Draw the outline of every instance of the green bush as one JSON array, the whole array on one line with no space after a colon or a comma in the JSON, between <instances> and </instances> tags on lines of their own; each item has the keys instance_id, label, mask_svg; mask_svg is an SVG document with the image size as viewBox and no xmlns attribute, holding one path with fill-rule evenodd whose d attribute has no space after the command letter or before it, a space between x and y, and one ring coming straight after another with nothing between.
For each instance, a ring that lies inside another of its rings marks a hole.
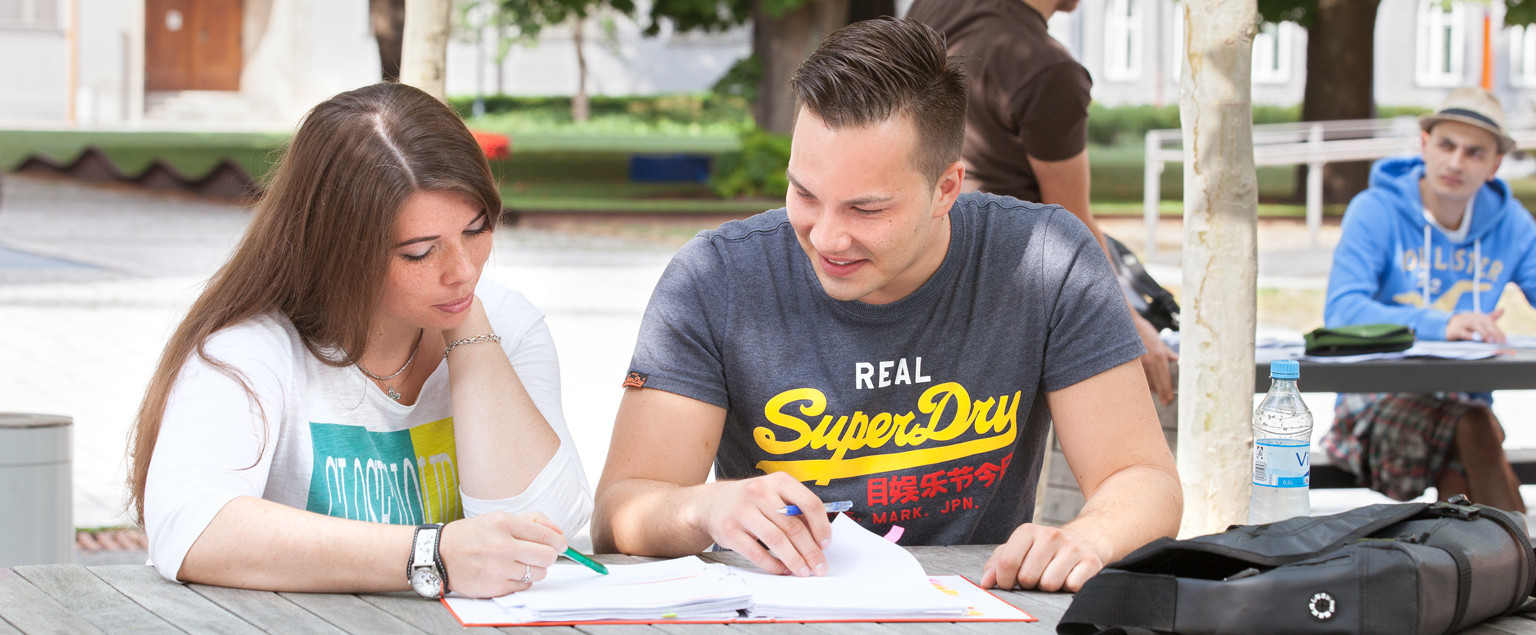
<instances>
[{"instance_id":1,"label":"green bush","mask_svg":"<svg viewBox=\"0 0 1536 635\"><path fill-rule=\"evenodd\" d=\"M620 120L630 127L655 130L690 130L728 128L737 132L750 122L750 102L740 96L705 92L694 94L676 94L645 96L591 96L589 100L591 121L609 120L607 127L613 127L613 120ZM514 119L538 128L563 128L576 125L571 118L571 96L529 96L485 95L485 121L504 122ZM450 97L448 103L467 119L471 117L475 98L471 96Z\"/></svg>"},{"instance_id":2,"label":"green bush","mask_svg":"<svg viewBox=\"0 0 1536 635\"><path fill-rule=\"evenodd\" d=\"M1416 117L1433 112L1432 108L1417 106L1378 106L1376 118L1392 118L1406 116Z\"/></svg>"},{"instance_id":3,"label":"green bush","mask_svg":"<svg viewBox=\"0 0 1536 635\"><path fill-rule=\"evenodd\" d=\"M750 55L739 60L729 68L715 84L711 87L710 92L715 95L736 97L748 104L755 103L757 96L758 86L762 78L763 70L761 62L756 55Z\"/></svg>"},{"instance_id":4,"label":"green bush","mask_svg":"<svg viewBox=\"0 0 1536 635\"><path fill-rule=\"evenodd\" d=\"M748 197L783 198L788 188L786 172L790 154L790 136L765 132L755 128L741 134L741 150L718 155L715 159L709 185L716 194L724 198Z\"/></svg>"}]
</instances>

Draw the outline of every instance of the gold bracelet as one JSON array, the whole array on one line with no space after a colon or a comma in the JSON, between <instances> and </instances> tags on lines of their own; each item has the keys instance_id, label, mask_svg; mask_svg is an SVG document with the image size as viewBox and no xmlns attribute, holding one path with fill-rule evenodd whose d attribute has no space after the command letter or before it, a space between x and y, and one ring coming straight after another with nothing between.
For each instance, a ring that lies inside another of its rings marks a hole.
<instances>
[{"instance_id":1,"label":"gold bracelet","mask_svg":"<svg viewBox=\"0 0 1536 635\"><path fill-rule=\"evenodd\" d=\"M483 334L463 339L452 341L446 345L443 358L446 360L449 354L456 346L489 342L494 342L499 344L502 341L499 335L493 333L489 334Z\"/></svg>"}]
</instances>

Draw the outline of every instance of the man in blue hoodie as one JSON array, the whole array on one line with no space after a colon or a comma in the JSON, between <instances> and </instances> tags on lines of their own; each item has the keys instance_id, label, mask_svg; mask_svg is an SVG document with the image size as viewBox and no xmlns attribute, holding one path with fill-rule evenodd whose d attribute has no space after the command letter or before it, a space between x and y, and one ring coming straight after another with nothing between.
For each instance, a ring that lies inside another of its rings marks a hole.
<instances>
[{"instance_id":1,"label":"man in blue hoodie","mask_svg":"<svg viewBox=\"0 0 1536 635\"><path fill-rule=\"evenodd\" d=\"M1412 327L1418 339L1502 342L1506 338L1496 322L1504 311L1495 308L1507 283L1518 283L1528 300L1536 299L1536 222L1495 173L1514 142L1506 133L1502 108L1494 96L1478 88L1455 89L1437 111L1421 118L1422 157L1387 158L1373 165L1369 188L1355 197L1346 211L1341 239L1335 250L1324 317L1328 327L1372 323L1396 323ZM1410 500L1434 485L1441 500L1463 492L1476 502L1523 513L1519 483L1502 449L1503 430L1490 409L1491 394L1438 393L1430 394L1347 394L1338 401L1335 423L1322 442L1332 459L1353 469L1361 483L1398 500Z\"/></svg>"}]
</instances>

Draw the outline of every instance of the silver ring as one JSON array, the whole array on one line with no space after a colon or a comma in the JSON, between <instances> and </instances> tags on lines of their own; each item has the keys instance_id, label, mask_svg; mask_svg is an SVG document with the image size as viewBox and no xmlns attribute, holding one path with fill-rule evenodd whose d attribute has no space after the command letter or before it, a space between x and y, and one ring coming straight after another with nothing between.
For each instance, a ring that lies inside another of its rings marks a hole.
<instances>
[{"instance_id":1,"label":"silver ring","mask_svg":"<svg viewBox=\"0 0 1536 635\"><path fill-rule=\"evenodd\" d=\"M532 580L531 575L531 565L525 564L525 573L521 580L522 583L531 585Z\"/></svg>"}]
</instances>

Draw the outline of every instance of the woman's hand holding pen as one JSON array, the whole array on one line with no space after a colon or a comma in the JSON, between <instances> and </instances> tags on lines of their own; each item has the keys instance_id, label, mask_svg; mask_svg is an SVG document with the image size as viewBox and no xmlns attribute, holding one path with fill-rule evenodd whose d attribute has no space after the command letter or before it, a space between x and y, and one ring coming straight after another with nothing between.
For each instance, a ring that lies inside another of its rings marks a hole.
<instances>
[{"instance_id":1,"label":"woman's hand holding pen","mask_svg":"<svg viewBox=\"0 0 1536 635\"><path fill-rule=\"evenodd\" d=\"M544 515L536 512L518 515L494 512L472 518L450 522L443 529L440 544L440 553L447 573L450 591L477 598L495 597L530 588L532 583L545 578L548 568L567 547L562 531Z\"/></svg>"},{"instance_id":2,"label":"woman's hand holding pen","mask_svg":"<svg viewBox=\"0 0 1536 635\"><path fill-rule=\"evenodd\" d=\"M689 512L691 523L704 530L718 546L737 552L765 571L776 574L791 574L799 576L826 575L828 566L821 550L830 544L831 526L825 514L786 515L782 510L788 505L795 505L803 509L822 509L823 503L804 484L785 473L777 472L762 476L736 481L719 481L698 486L701 491Z\"/></svg>"}]
</instances>

